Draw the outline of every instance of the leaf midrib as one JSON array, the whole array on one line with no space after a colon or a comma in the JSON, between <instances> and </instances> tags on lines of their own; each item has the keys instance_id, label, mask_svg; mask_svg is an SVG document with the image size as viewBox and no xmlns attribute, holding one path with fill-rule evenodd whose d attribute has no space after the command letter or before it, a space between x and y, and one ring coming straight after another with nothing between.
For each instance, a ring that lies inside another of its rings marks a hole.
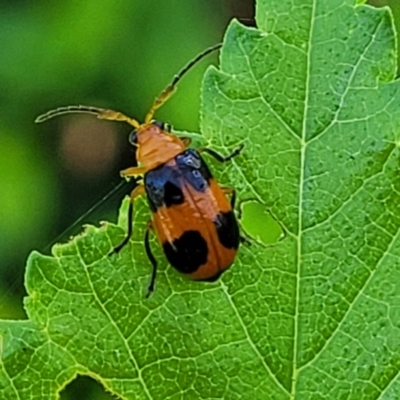
<instances>
[{"instance_id":1,"label":"leaf midrib","mask_svg":"<svg viewBox=\"0 0 400 400\"><path fill-rule=\"evenodd\" d=\"M316 3L317 0L313 0L311 13L308 43L306 69L306 79L305 92L302 127L300 147L300 166L299 187L298 210L298 219L297 250L296 271L295 275L296 279L294 320L293 350L292 373L290 396L294 400L298 373L297 367L299 340L299 317L300 295L300 283L302 255L302 238L303 216L303 193L304 185L305 163L306 145L307 121L309 107L310 85L311 76L310 72L311 66L311 40L313 36L315 19Z\"/></svg>"}]
</instances>

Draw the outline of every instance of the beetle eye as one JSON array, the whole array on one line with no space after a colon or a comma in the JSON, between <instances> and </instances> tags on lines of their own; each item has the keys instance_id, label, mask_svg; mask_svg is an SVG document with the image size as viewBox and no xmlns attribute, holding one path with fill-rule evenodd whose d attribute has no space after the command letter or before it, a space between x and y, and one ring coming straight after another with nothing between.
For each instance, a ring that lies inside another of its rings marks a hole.
<instances>
[{"instance_id":1,"label":"beetle eye","mask_svg":"<svg viewBox=\"0 0 400 400\"><path fill-rule=\"evenodd\" d=\"M171 133L171 129L172 129L170 124L159 121L153 121L152 123L163 131L165 131Z\"/></svg>"},{"instance_id":2,"label":"beetle eye","mask_svg":"<svg viewBox=\"0 0 400 400\"><path fill-rule=\"evenodd\" d=\"M158 121L154 121L153 124L162 130L164 130L165 125L164 122Z\"/></svg>"},{"instance_id":3,"label":"beetle eye","mask_svg":"<svg viewBox=\"0 0 400 400\"><path fill-rule=\"evenodd\" d=\"M166 123L164 125L164 130L170 133L171 133L172 128L170 124Z\"/></svg>"},{"instance_id":4,"label":"beetle eye","mask_svg":"<svg viewBox=\"0 0 400 400\"><path fill-rule=\"evenodd\" d=\"M129 143L133 145L137 145L137 132L138 131L134 130L129 134Z\"/></svg>"}]
</instances>

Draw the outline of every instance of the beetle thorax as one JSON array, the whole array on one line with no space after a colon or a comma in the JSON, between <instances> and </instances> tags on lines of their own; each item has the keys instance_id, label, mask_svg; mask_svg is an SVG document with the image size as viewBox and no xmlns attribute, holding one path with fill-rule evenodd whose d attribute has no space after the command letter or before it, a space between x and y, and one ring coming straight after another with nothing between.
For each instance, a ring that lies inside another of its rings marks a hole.
<instances>
[{"instance_id":1,"label":"beetle thorax","mask_svg":"<svg viewBox=\"0 0 400 400\"><path fill-rule=\"evenodd\" d=\"M161 128L154 124L149 124L141 127L137 133L137 144L138 148L136 154L138 162L144 167L151 169L168 161L185 150L185 145L179 138L164 131Z\"/></svg>"}]
</instances>

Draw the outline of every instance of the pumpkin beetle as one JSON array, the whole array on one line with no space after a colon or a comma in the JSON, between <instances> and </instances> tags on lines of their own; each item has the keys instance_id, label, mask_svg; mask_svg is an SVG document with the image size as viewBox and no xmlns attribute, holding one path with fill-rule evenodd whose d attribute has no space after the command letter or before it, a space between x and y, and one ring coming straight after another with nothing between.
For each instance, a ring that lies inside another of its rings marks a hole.
<instances>
[{"instance_id":1,"label":"pumpkin beetle","mask_svg":"<svg viewBox=\"0 0 400 400\"><path fill-rule=\"evenodd\" d=\"M72 113L92 114L103 120L126 122L135 128L129 135L129 142L136 147L136 158L139 165L121 171L121 176L126 179L138 177L137 185L131 193L128 214L128 226L125 238L110 254L118 253L128 242L132 234L134 201L138 196L146 195L152 218L147 225L144 237L144 245L146 253L152 265L152 272L146 298L154 291L157 268L157 262L150 248L149 237L150 230L154 231L169 263L180 272L194 280L211 282L217 280L220 276L234 261L241 239L238 223L233 211L235 200L235 189L219 186L200 154L207 153L220 162L226 162L241 152L242 145L225 157L208 148L193 149L189 148L191 141L189 137L178 137L171 133L171 127L167 124L152 119L155 111L163 105L173 93L182 76L199 61L208 54L221 48L221 43L205 50L182 69L174 78L171 84L157 97L142 123L117 111L89 106L70 106L57 108L39 116L34 122L40 123L57 116Z\"/></svg>"}]
</instances>

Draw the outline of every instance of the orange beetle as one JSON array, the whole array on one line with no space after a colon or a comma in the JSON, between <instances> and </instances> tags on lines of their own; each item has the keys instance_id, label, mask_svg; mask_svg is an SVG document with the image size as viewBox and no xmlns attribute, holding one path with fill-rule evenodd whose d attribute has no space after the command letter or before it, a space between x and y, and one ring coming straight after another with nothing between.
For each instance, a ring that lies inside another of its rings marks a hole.
<instances>
[{"instance_id":1,"label":"orange beetle","mask_svg":"<svg viewBox=\"0 0 400 400\"><path fill-rule=\"evenodd\" d=\"M71 106L58 108L38 117L35 122L42 122L59 115L70 113L83 113L94 114L100 119L126 122L135 128L129 136L130 143L136 147L136 156L139 166L121 171L121 176L127 179L139 176L138 184L132 192L128 216L128 229L125 239L109 253L117 253L127 244L132 234L134 200L141 195L146 194L152 217L147 226L144 241L145 249L153 268L147 296L154 290L157 267L157 262L151 250L149 240L149 231L154 230L169 263L180 272L195 280L206 281L214 281L233 263L241 239L238 224L233 211L235 200L235 190L220 187L213 177L207 165L199 153L208 153L220 162L228 161L242 150L242 145L225 158L207 147L196 150L188 148L191 141L186 137L179 137L171 133L169 125L153 120L154 113L172 94L178 82L189 69L206 55L220 48L220 44L203 52L192 61L176 75L172 82L155 101L146 116L143 124L117 111L88 106Z\"/></svg>"}]
</instances>

